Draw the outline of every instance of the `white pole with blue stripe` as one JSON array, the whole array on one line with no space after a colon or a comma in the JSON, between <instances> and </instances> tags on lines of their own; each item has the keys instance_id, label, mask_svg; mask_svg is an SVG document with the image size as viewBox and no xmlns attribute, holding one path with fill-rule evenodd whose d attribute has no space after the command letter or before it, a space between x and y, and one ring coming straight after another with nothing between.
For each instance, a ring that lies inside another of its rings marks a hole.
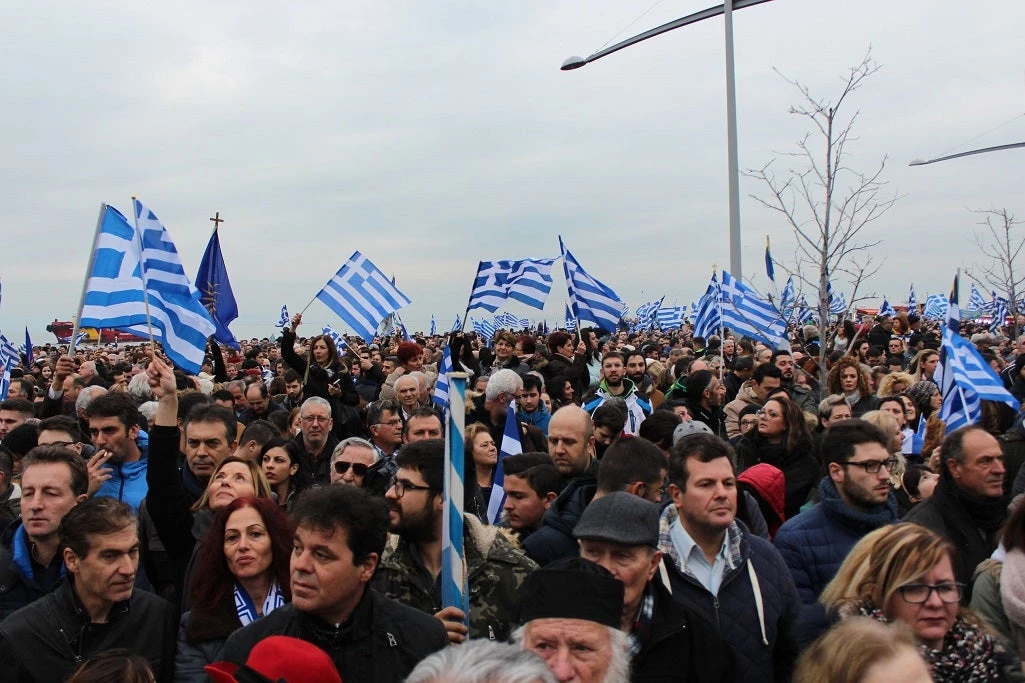
<instances>
[{"instance_id":1,"label":"white pole with blue stripe","mask_svg":"<svg viewBox=\"0 0 1025 683\"><path fill-rule=\"evenodd\" d=\"M465 397L468 374L460 372L452 372L447 375L449 382L449 403L446 434L443 523L441 582L443 607L455 607L462 610L464 614L469 615L467 580L463 536L463 510L465 471L465 460L463 436L465 425Z\"/></svg>"}]
</instances>

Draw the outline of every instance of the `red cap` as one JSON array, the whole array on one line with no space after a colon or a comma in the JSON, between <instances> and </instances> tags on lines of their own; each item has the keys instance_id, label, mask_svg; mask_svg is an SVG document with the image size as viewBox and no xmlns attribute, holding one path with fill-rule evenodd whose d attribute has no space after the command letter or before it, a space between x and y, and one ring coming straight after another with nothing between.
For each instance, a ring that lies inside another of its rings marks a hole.
<instances>
[{"instance_id":1,"label":"red cap","mask_svg":"<svg viewBox=\"0 0 1025 683\"><path fill-rule=\"evenodd\" d=\"M322 650L309 642L296 638L284 636L271 636L259 642L250 652L245 667L260 674L273 682L278 681L312 683L342 683L341 677L330 657ZM204 669L214 683L238 683L235 673L240 667L232 662L222 661L205 666Z\"/></svg>"}]
</instances>

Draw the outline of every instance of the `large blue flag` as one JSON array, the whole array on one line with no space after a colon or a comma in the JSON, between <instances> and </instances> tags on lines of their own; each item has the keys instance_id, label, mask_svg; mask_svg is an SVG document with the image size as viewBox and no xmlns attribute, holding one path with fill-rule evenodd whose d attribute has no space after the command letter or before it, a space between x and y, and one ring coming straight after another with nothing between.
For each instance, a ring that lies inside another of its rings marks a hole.
<instances>
[{"instance_id":1,"label":"large blue flag","mask_svg":"<svg viewBox=\"0 0 1025 683\"><path fill-rule=\"evenodd\" d=\"M877 316L887 316L892 317L896 315L896 311L888 301L884 294L883 300L877 312Z\"/></svg>"},{"instance_id":2,"label":"large blue flag","mask_svg":"<svg viewBox=\"0 0 1025 683\"><path fill-rule=\"evenodd\" d=\"M565 246L560 236L560 248L562 252L564 269L570 304L576 319L581 322L590 322L600 329L609 332L616 330L625 310L626 306L615 292L609 287L586 272Z\"/></svg>"},{"instance_id":3,"label":"large blue flag","mask_svg":"<svg viewBox=\"0 0 1025 683\"><path fill-rule=\"evenodd\" d=\"M237 350L240 349L240 345L228 328L229 324L238 317L237 303L230 284L219 241L218 231L215 227L208 243L200 264L196 279L196 287L201 293L201 299L217 328L213 336L215 340Z\"/></svg>"},{"instance_id":4,"label":"large blue flag","mask_svg":"<svg viewBox=\"0 0 1025 683\"><path fill-rule=\"evenodd\" d=\"M410 303L409 299L368 259L357 250L329 281L316 296L368 343L373 342L377 328L386 317Z\"/></svg>"},{"instance_id":5,"label":"large blue flag","mask_svg":"<svg viewBox=\"0 0 1025 683\"><path fill-rule=\"evenodd\" d=\"M767 300L763 299L753 290L734 278L730 273L724 270L720 287L722 298L721 314L723 324L742 336L747 336L773 347L779 346L785 338L786 326L779 313Z\"/></svg>"},{"instance_id":6,"label":"large blue flag","mask_svg":"<svg viewBox=\"0 0 1025 683\"><path fill-rule=\"evenodd\" d=\"M693 335L707 339L711 336L719 334L723 325L722 316L722 297L717 277L714 271L705 293L699 301L694 323Z\"/></svg>"},{"instance_id":7,"label":"large blue flag","mask_svg":"<svg viewBox=\"0 0 1025 683\"><path fill-rule=\"evenodd\" d=\"M511 298L534 308L542 309L552 286L551 269L556 259L526 259L522 260L480 261L468 304L467 310L482 308L493 313L505 304L507 299Z\"/></svg>"}]
</instances>

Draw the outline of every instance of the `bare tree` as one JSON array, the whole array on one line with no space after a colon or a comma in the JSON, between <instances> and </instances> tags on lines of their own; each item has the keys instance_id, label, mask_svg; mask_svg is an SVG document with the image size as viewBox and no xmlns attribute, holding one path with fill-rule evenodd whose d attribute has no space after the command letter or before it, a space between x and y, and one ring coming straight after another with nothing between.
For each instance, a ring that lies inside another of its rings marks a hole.
<instances>
[{"instance_id":1,"label":"bare tree","mask_svg":"<svg viewBox=\"0 0 1025 683\"><path fill-rule=\"evenodd\" d=\"M847 101L880 67L871 59L871 48L862 60L842 77L842 88L835 100L817 98L800 82L781 76L798 90L802 102L791 107L788 112L806 118L812 128L797 144L798 151L778 155L793 160L794 166L777 175L772 161L759 169L748 170L744 175L763 181L768 190L767 197L751 196L761 205L780 214L792 229L796 243L795 261L792 267L780 265L809 291L816 292L819 313L820 367L824 378L827 351L835 331L831 329L827 288L830 274L845 274L853 286L849 308L859 300L858 290L866 280L879 270L870 251L881 242L863 240L862 233L868 224L882 216L898 199L896 194L883 196L886 185L881 179L886 162L885 156L874 171L865 174L847 165L847 144L858 140L853 134L859 111L846 115Z\"/></svg>"},{"instance_id":2,"label":"bare tree","mask_svg":"<svg viewBox=\"0 0 1025 683\"><path fill-rule=\"evenodd\" d=\"M974 211L984 217L979 224L983 229L973 232L973 239L982 256L988 258L988 263L976 264L965 268L966 275L985 290L1007 295L1008 307L1011 316L1014 335L1016 338L1020 329L1017 323L1018 307L1018 299L1025 288L1025 272L1021 269L1022 263L1020 258L1025 250L1025 237L1016 228L1021 224L1006 208L994 209Z\"/></svg>"}]
</instances>

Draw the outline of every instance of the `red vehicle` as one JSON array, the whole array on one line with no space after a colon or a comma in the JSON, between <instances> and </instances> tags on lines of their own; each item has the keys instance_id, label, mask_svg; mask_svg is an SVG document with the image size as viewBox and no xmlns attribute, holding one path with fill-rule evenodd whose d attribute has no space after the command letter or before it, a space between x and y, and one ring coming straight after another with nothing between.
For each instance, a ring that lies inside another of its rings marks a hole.
<instances>
[{"instance_id":1,"label":"red vehicle","mask_svg":"<svg viewBox=\"0 0 1025 683\"><path fill-rule=\"evenodd\" d=\"M78 331L85 334L84 342L89 343L144 342L149 340L134 334L112 329L97 330L93 328L82 328ZM70 343L74 324L70 321L59 321L55 319L52 323L46 326L46 330L53 333L60 343Z\"/></svg>"}]
</instances>

